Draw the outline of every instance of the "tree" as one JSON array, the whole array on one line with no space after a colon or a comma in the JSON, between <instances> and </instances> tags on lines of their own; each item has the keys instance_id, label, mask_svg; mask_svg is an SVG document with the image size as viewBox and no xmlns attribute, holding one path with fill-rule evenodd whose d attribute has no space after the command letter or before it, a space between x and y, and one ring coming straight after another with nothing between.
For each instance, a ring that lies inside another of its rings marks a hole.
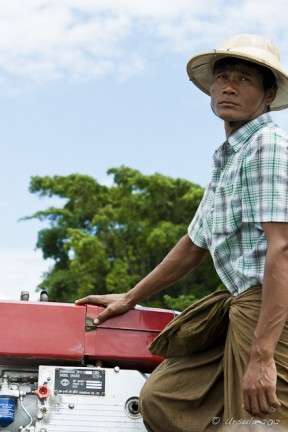
<instances>
[{"instance_id":1,"label":"tree","mask_svg":"<svg viewBox=\"0 0 288 432\"><path fill-rule=\"evenodd\" d=\"M49 222L49 227L40 231L38 235L37 247L42 249L43 258L53 258L54 264L38 288L48 290L50 299L56 301L72 301L76 298L92 293L125 292L131 288L157 265L187 230L187 224L193 217L203 195L203 190L200 186L182 179L174 179L157 174L146 176L135 170L124 166L110 169L107 173L113 176L113 185L109 187L100 184L93 178L85 175L73 174L68 176L40 177L31 177L30 191L41 196L57 196L64 199L62 208L52 207L34 214L26 219L35 218ZM196 271L165 291L165 297L160 293L144 303L151 306L170 307L171 297L184 296L199 298L215 290L219 282L211 261L207 259Z\"/></svg>"}]
</instances>

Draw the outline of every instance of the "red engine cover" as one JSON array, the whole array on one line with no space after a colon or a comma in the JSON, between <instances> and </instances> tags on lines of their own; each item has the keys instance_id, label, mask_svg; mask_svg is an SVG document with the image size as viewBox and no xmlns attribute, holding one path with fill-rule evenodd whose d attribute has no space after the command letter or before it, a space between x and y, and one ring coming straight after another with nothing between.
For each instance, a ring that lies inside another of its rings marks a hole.
<instances>
[{"instance_id":1,"label":"red engine cover","mask_svg":"<svg viewBox=\"0 0 288 432\"><path fill-rule=\"evenodd\" d=\"M12 302L4 301L0 301L0 326L1 330L0 347L0 351L1 363L5 358L14 359L12 358L31 359L64 359L74 361L79 361L84 358L85 340L85 336L84 332L85 324L85 309L76 307L70 304L38 302L30 302L16 301Z\"/></svg>"},{"instance_id":2,"label":"red engine cover","mask_svg":"<svg viewBox=\"0 0 288 432\"><path fill-rule=\"evenodd\" d=\"M97 360L112 361L113 365L117 359L117 364L132 367L148 369L152 369L161 362L163 358L152 355L148 349L149 346L155 338L174 317L174 312L169 310L150 308L139 308L131 310L123 315L109 319L95 328L93 324L93 319L104 309L97 306L87 305L86 331L85 352L89 359Z\"/></svg>"},{"instance_id":3,"label":"red engine cover","mask_svg":"<svg viewBox=\"0 0 288 432\"><path fill-rule=\"evenodd\" d=\"M38 364L45 363L73 362L78 363L82 361L95 362L100 361L107 365L117 365L127 368L136 368L150 371L162 361L161 357L154 356L149 352L148 347L161 330L174 318L174 312L167 310L151 308L140 308L131 310L125 314L108 320L96 328L93 321L103 308L90 305L85 306L79 305L48 302L0 301L0 326L1 330L0 347L0 363L4 364L11 363L17 364L34 363Z\"/></svg>"}]
</instances>

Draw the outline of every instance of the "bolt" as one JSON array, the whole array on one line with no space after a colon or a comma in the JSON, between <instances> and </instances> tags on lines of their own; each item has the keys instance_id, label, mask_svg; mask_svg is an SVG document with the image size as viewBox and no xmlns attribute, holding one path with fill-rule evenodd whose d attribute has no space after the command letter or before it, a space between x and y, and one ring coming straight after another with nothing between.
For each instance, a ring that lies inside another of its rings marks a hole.
<instances>
[{"instance_id":1,"label":"bolt","mask_svg":"<svg viewBox=\"0 0 288 432\"><path fill-rule=\"evenodd\" d=\"M74 404L73 403L69 403L68 407L71 409L73 409L74 408Z\"/></svg>"},{"instance_id":2,"label":"bolt","mask_svg":"<svg viewBox=\"0 0 288 432\"><path fill-rule=\"evenodd\" d=\"M119 366L115 366L117 367L114 367L114 371L118 373L120 371L120 367Z\"/></svg>"},{"instance_id":3,"label":"bolt","mask_svg":"<svg viewBox=\"0 0 288 432\"><path fill-rule=\"evenodd\" d=\"M43 418L43 414L40 410L37 414L37 420L42 420Z\"/></svg>"}]
</instances>

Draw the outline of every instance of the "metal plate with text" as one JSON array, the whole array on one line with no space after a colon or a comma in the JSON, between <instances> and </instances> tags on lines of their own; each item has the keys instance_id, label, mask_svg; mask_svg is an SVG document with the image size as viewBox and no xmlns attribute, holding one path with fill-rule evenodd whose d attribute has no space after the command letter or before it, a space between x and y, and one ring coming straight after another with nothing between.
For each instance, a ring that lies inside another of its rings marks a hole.
<instances>
[{"instance_id":1,"label":"metal plate with text","mask_svg":"<svg viewBox=\"0 0 288 432\"><path fill-rule=\"evenodd\" d=\"M101 369L88 369L83 368L79 369L60 368L56 368L55 373L55 389L59 394L80 395L86 395L105 396L105 370Z\"/></svg>"}]
</instances>

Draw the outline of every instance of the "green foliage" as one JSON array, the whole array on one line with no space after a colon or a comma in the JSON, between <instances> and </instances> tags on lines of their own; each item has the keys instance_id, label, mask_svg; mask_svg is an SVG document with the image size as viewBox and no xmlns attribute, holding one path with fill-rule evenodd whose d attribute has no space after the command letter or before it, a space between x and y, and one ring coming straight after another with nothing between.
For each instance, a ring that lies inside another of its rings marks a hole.
<instances>
[{"instance_id":1,"label":"green foliage","mask_svg":"<svg viewBox=\"0 0 288 432\"><path fill-rule=\"evenodd\" d=\"M176 298L174 298L166 294L163 297L164 301L168 308L177 311L181 312L196 301L197 301L197 299L194 294L189 294L187 295L181 294Z\"/></svg>"},{"instance_id":2,"label":"green foliage","mask_svg":"<svg viewBox=\"0 0 288 432\"><path fill-rule=\"evenodd\" d=\"M195 213L203 194L203 189L197 185L182 179L174 179L158 174L146 176L135 170L124 166L108 170L114 181L111 187L103 186L90 176L75 174L67 176L41 177L31 177L30 191L41 196L63 198L63 206L59 208L51 207L25 219L36 219L49 222L49 227L39 231L37 247L41 249L45 259L49 258L55 261L39 287L48 291L51 300L67 302L92 293L125 292L131 288L155 267L187 231L187 226ZM161 293L144 303L151 306L170 307L174 301L171 296L179 296L179 305L192 301L212 291L220 284L210 260L206 260L195 272L165 291L166 297Z\"/></svg>"}]
</instances>

